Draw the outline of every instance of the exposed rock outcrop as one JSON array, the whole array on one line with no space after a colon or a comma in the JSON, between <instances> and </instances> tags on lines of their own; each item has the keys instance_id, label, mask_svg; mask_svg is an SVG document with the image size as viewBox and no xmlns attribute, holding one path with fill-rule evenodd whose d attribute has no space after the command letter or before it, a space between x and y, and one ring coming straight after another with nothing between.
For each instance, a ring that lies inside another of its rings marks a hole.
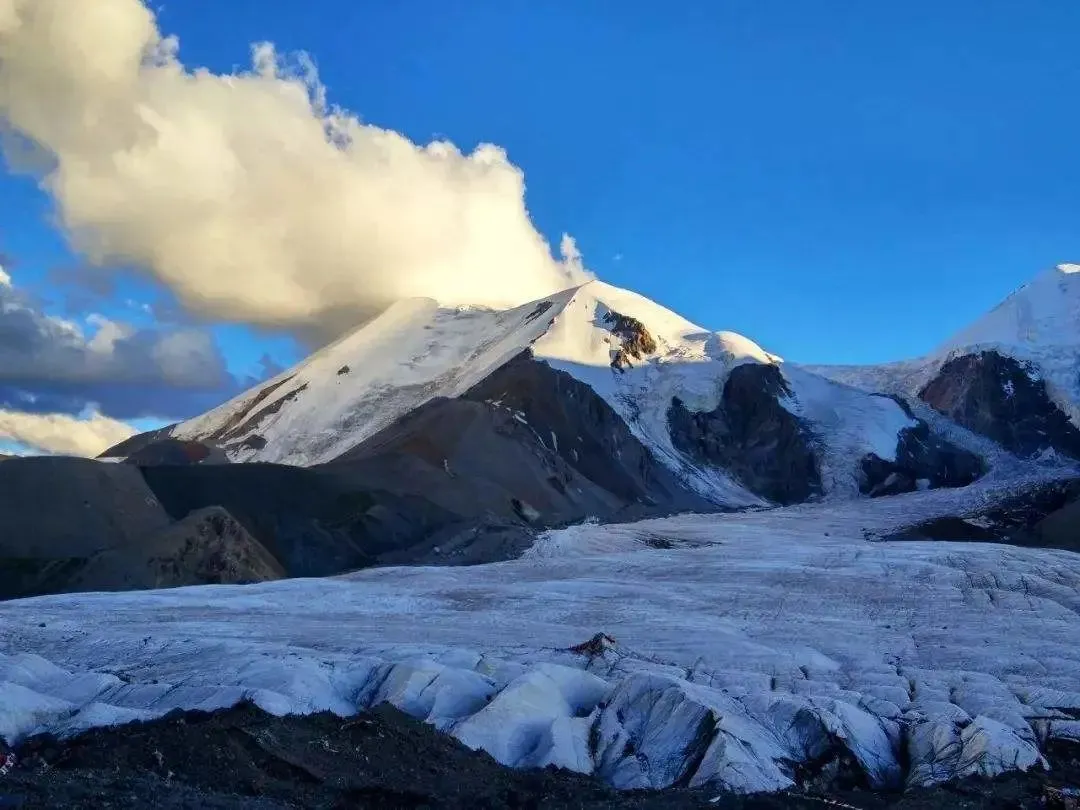
<instances>
[{"instance_id":1,"label":"exposed rock outcrop","mask_svg":"<svg viewBox=\"0 0 1080 810\"><path fill-rule=\"evenodd\" d=\"M266 439L258 434L253 434L237 442L226 445L225 450L242 449L260 450L266 447L268 443Z\"/></svg>"},{"instance_id":2,"label":"exposed rock outcrop","mask_svg":"<svg viewBox=\"0 0 1080 810\"><path fill-rule=\"evenodd\" d=\"M120 464L107 464L87 459L68 457L39 456L9 459L0 466L0 556L34 559L85 558L114 545L133 543L164 530L172 522L136 467Z\"/></svg>"},{"instance_id":3,"label":"exposed rock outcrop","mask_svg":"<svg viewBox=\"0 0 1080 810\"><path fill-rule=\"evenodd\" d=\"M273 579L284 575L284 568L223 509L211 509L174 523L134 465L106 464L80 458L36 457L10 460L0 471L0 517L5 529L0 534L0 599L83 590L118 590Z\"/></svg>"},{"instance_id":4,"label":"exposed rock outcrop","mask_svg":"<svg viewBox=\"0 0 1080 810\"><path fill-rule=\"evenodd\" d=\"M1067 415L1050 397L1044 380L1021 362L993 350L956 357L946 362L938 373L918 394L921 399L960 425L995 440L1008 450L1022 456L1032 456L1050 448L1075 458L1080 458L1080 432Z\"/></svg>"},{"instance_id":5,"label":"exposed rock outcrop","mask_svg":"<svg viewBox=\"0 0 1080 810\"><path fill-rule=\"evenodd\" d=\"M550 525L593 515L609 515L626 503L576 471L554 448L549 429L531 423L526 415L508 402L495 403L468 399L435 399L418 408L336 460L334 464L362 462L369 466L408 470L408 476L390 476L383 484L399 492L414 491L465 517L491 517L516 523Z\"/></svg>"},{"instance_id":6,"label":"exposed rock outcrop","mask_svg":"<svg viewBox=\"0 0 1080 810\"><path fill-rule=\"evenodd\" d=\"M580 487L582 477L616 498L620 512L635 505L652 509L651 513L716 508L693 492L654 457L632 433L624 420L590 387L572 376L533 359L530 352L523 352L467 392L463 397L473 401L499 404L518 414L534 437L577 474L571 487Z\"/></svg>"},{"instance_id":7,"label":"exposed rock outcrop","mask_svg":"<svg viewBox=\"0 0 1080 810\"><path fill-rule=\"evenodd\" d=\"M0 494L0 520L6 498L13 527L22 538L35 538L35 550L1 549L11 576L0 583L0 592L7 596L85 588L103 589L264 579L280 576L327 576L378 564L471 564L517 557L532 544L536 531L588 518L627 519L714 507L689 489L635 438L624 420L589 386L532 358L526 350L460 398L430 400L331 463L309 468L268 464L221 464L223 452L209 441L185 441L160 435L113 449L128 456L126 465L74 459L31 461L53 471L42 476L20 474ZM79 496L88 484L71 478L76 472L90 481L114 482ZM32 506L54 490L65 494L59 501Z\"/></svg>"},{"instance_id":8,"label":"exposed rock outcrop","mask_svg":"<svg viewBox=\"0 0 1080 810\"><path fill-rule=\"evenodd\" d=\"M1004 539L1002 534L989 527L983 526L976 521L956 516L948 516L929 520L884 538L888 541L912 541L979 542L1000 542Z\"/></svg>"},{"instance_id":9,"label":"exposed rock outcrop","mask_svg":"<svg viewBox=\"0 0 1080 810\"><path fill-rule=\"evenodd\" d=\"M1004 505L994 510L988 517L1007 534L1006 541L1018 545L1064 549L1080 552L1080 479L1043 486L1033 492L1019 495Z\"/></svg>"},{"instance_id":10,"label":"exposed rock outcrop","mask_svg":"<svg viewBox=\"0 0 1080 810\"><path fill-rule=\"evenodd\" d=\"M799 789L775 794L740 795L712 789L671 788L661 791L619 791L596 778L556 768L512 770L386 702L346 721L332 712L275 716L249 703L213 712L178 711L160 719L93 729L63 740L40 734L18 744L14 753L17 764L3 780L6 799L12 807L112 807L215 808L233 810L278 807L437 807L449 810L504 810L539 807L549 810L701 810L720 807L747 810L815 810L858 807L957 810L961 808L1022 807L1066 808L1080 779L1080 744L1054 740L1046 746L1051 770L1012 771L992 779L974 775L956 783L908 793L872 793L838 781L805 780ZM642 756L642 769L657 767Z\"/></svg>"},{"instance_id":11,"label":"exposed rock outcrop","mask_svg":"<svg viewBox=\"0 0 1080 810\"><path fill-rule=\"evenodd\" d=\"M673 400L668 412L669 428L674 446L697 461L723 468L731 472L751 491L775 503L790 504L804 501L822 491L821 478L810 432L795 415L780 403L791 393L778 367L770 364L744 364L733 369L725 384L720 404L709 412L691 412L678 397Z\"/></svg>"},{"instance_id":12,"label":"exposed rock outcrop","mask_svg":"<svg viewBox=\"0 0 1080 810\"><path fill-rule=\"evenodd\" d=\"M297 384L291 389L268 404L264 404L277 392L293 380L293 376L287 376L272 383L267 384L251 397L244 408L239 409L215 429L199 437L198 443L204 443L207 447L227 449L238 446L257 446L248 443L262 441L265 447L265 441L253 433L263 421L277 413L304 392L308 388L306 383ZM178 425L172 424L131 437L109 448L100 454L98 458L123 458L131 456L161 442L175 441L172 434ZM339 374L348 373L346 366L344 371L339 370Z\"/></svg>"},{"instance_id":13,"label":"exposed rock outcrop","mask_svg":"<svg viewBox=\"0 0 1080 810\"><path fill-rule=\"evenodd\" d=\"M284 567L225 510L219 507L210 507L190 514L160 534L145 546L149 556L149 571L154 580L152 587L167 587L195 584L234 584L278 579L287 575Z\"/></svg>"},{"instance_id":14,"label":"exposed rock outcrop","mask_svg":"<svg viewBox=\"0 0 1080 810\"><path fill-rule=\"evenodd\" d=\"M933 434L925 422L916 419L917 425L899 431L895 460L883 459L872 453L863 459L860 466L860 491L872 497L899 494L923 488L961 487L972 483L985 473L985 464L980 457ZM902 401L901 406L911 415L910 411Z\"/></svg>"},{"instance_id":15,"label":"exposed rock outcrop","mask_svg":"<svg viewBox=\"0 0 1080 810\"><path fill-rule=\"evenodd\" d=\"M640 320L614 311L609 311L603 317L603 322L610 327L610 332L620 339L620 347L614 352L611 362L611 366L620 371L631 365L631 360L639 360L645 356L658 350L656 340Z\"/></svg>"},{"instance_id":16,"label":"exposed rock outcrop","mask_svg":"<svg viewBox=\"0 0 1080 810\"><path fill-rule=\"evenodd\" d=\"M171 517L181 521L194 512L216 506L223 507L272 554L289 576L326 576L376 564L379 552L415 543L434 530L453 521L456 517L420 496L405 497L380 489L371 471L343 468L332 470L265 464L208 465L143 467L145 479Z\"/></svg>"},{"instance_id":17,"label":"exposed rock outcrop","mask_svg":"<svg viewBox=\"0 0 1080 810\"><path fill-rule=\"evenodd\" d=\"M519 810L542 807L546 810L694 810L716 807L708 802L713 794L684 790L629 796L592 777L557 769L513 770L386 703L348 720L330 712L277 717L249 704L213 712L178 712L156 720L88 731L70 740L39 735L19 745L14 755L19 765L2 779L4 806L23 808L65 807L80 810L103 807L212 808L219 810L265 810L290 807L437 808L444 810ZM767 798L746 806L748 810L780 807L782 802ZM0 740L0 764L5 752Z\"/></svg>"},{"instance_id":18,"label":"exposed rock outcrop","mask_svg":"<svg viewBox=\"0 0 1080 810\"><path fill-rule=\"evenodd\" d=\"M1018 544L1052 548L1060 548L1080 552L1080 496L1045 517L1029 529L1018 533L1011 539Z\"/></svg>"},{"instance_id":19,"label":"exposed rock outcrop","mask_svg":"<svg viewBox=\"0 0 1080 810\"><path fill-rule=\"evenodd\" d=\"M995 502L973 514L935 518L885 538L889 540L916 540L984 542L996 542L1029 547L1053 548L1080 551L1080 478L1048 483L1024 489L1009 497Z\"/></svg>"},{"instance_id":20,"label":"exposed rock outcrop","mask_svg":"<svg viewBox=\"0 0 1080 810\"><path fill-rule=\"evenodd\" d=\"M139 543L110 549L91 558L71 580L65 590L122 590L210 584L237 584L281 579L287 573L282 565L225 510L217 506L194 512L156 535Z\"/></svg>"},{"instance_id":21,"label":"exposed rock outcrop","mask_svg":"<svg viewBox=\"0 0 1080 810\"><path fill-rule=\"evenodd\" d=\"M379 564L468 564L518 557L533 541L536 531L589 517L620 519L711 506L687 491L635 441L622 421L588 388L525 355L485 381L494 388L473 391L461 399L433 399L329 464L308 468L256 463L209 466L158 465L142 468L146 481L174 520L210 506L222 506L279 561L289 576L323 576Z\"/></svg>"}]
</instances>

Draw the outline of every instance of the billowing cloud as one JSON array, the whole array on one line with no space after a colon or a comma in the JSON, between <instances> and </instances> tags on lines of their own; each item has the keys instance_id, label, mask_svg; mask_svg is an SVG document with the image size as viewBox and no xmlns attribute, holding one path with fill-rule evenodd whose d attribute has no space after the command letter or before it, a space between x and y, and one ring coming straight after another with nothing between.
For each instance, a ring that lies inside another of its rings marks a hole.
<instances>
[{"instance_id":1,"label":"billowing cloud","mask_svg":"<svg viewBox=\"0 0 1080 810\"><path fill-rule=\"evenodd\" d=\"M221 353L208 330L194 328L172 329L140 329L94 314L85 319L85 328L76 322L46 314L9 283L0 284L0 408L28 411L77 413L90 404L98 405L109 417L130 418L147 415L170 417L191 416L236 392L241 382L229 376Z\"/></svg>"},{"instance_id":2,"label":"billowing cloud","mask_svg":"<svg viewBox=\"0 0 1080 810\"><path fill-rule=\"evenodd\" d=\"M94 264L136 266L167 286L187 310L209 318L333 335L396 298L428 295L450 303L519 304L586 278L573 241L563 240L564 256L557 260L531 221L525 205L523 174L497 146L486 144L465 155L447 141L420 145L329 105L311 60L302 55L287 66L269 43L254 46L249 71L224 76L182 65L177 40L163 36L151 11L139 0L0 0L0 117L34 153L9 148L9 161L38 171L74 246Z\"/></svg>"},{"instance_id":3,"label":"billowing cloud","mask_svg":"<svg viewBox=\"0 0 1080 810\"><path fill-rule=\"evenodd\" d=\"M9 440L42 453L93 457L136 433L131 426L93 412L79 416L63 414L40 414L16 412L0 409L0 439Z\"/></svg>"}]
</instances>

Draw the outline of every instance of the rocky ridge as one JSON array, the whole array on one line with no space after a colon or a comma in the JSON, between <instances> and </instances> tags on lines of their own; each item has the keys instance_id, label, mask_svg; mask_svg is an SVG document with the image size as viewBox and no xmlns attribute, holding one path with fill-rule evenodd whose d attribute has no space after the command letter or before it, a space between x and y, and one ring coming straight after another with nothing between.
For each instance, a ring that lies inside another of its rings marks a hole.
<instances>
[{"instance_id":1,"label":"rocky ridge","mask_svg":"<svg viewBox=\"0 0 1080 810\"><path fill-rule=\"evenodd\" d=\"M979 465L906 415L903 401L874 405L862 391L830 385L803 372L787 372L782 361L739 335L707 332L640 296L596 282L508 311L439 308L435 302L405 302L287 372L214 411L168 430L174 438L221 445L234 461L279 461L307 465L374 456L374 447L389 447L387 436L409 434L408 453L422 445L441 446L436 419L409 417L432 403L465 399L512 410L533 435L520 434L532 479L548 479L565 488L566 470L574 470L587 505L557 510L570 519L588 512L600 518L645 508L736 508L874 491L905 491L917 485L950 486L970 482ZM511 497L525 504L554 497L531 483ZM602 505L586 493L597 487L615 498ZM108 452L115 457L140 447L138 439ZM577 411L568 410L559 397L571 394ZM837 479L863 483L838 491Z\"/></svg>"}]
</instances>

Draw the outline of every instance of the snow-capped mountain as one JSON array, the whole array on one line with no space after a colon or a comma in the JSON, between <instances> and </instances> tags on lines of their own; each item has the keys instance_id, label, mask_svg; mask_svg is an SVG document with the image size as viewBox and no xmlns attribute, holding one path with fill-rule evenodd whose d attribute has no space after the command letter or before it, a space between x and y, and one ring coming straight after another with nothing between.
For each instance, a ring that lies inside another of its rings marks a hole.
<instances>
[{"instance_id":1,"label":"snow-capped mountain","mask_svg":"<svg viewBox=\"0 0 1080 810\"><path fill-rule=\"evenodd\" d=\"M1059 268L930 358L884 367L818 370L786 363L742 336L702 329L640 296L595 281L512 310L449 308L429 300L406 301L276 378L200 417L113 448L129 465L82 464L91 480L55 486L0 487L20 507L48 491L48 517L67 537L93 492L110 534L126 526L142 558L142 516L172 532L161 547L186 564L179 581L219 564L223 544L238 578L296 577L286 581L145 593L50 596L0 605L0 742L152 718L174 709L216 709L249 699L271 713L354 712L388 702L513 767L561 766L626 788L703 787L749 792L845 781L888 789L1047 767L1049 749L1080 740L1076 614L1080 609L1080 565L1074 552L1021 545L1075 547L1076 467L1019 459L1042 447L1072 452L1060 368L1080 344L1066 331L1078 273ZM207 521L178 530L168 522L215 506L241 528L201 556L184 542ZM598 525L581 517L625 518L634 511L678 512L798 502L791 506ZM19 532L20 554L38 553L49 540L38 524ZM463 571L452 563L497 561Z\"/></svg>"},{"instance_id":2,"label":"snow-capped mountain","mask_svg":"<svg viewBox=\"0 0 1080 810\"><path fill-rule=\"evenodd\" d=\"M1038 275L1030 282L1022 286L987 314L946 342L938 352L969 350L976 347L998 348L1009 354L1028 353L1028 359L1043 363L1055 347L1070 347L1075 351L1080 344L1080 264L1061 264ZM1073 379L1070 390L1075 396L1077 380Z\"/></svg>"},{"instance_id":3,"label":"snow-capped mountain","mask_svg":"<svg viewBox=\"0 0 1080 810\"><path fill-rule=\"evenodd\" d=\"M206 414L179 425L173 432L179 438L224 440L234 460L308 465L331 461L432 398L458 398L523 351L588 384L617 411L631 412L626 400L639 393L645 396L632 422L659 446L670 445L663 427L668 401L675 390L713 408L723 375L738 363L776 361L753 342L732 333L710 333L640 296L596 281L508 311L464 307L446 308L431 299L410 299L393 305L379 317L264 384ZM624 348L615 323L603 321L611 312L636 319L646 326L652 342L629 351L621 369L613 368L614 355ZM711 374L700 373L704 363L711 365Z\"/></svg>"},{"instance_id":4,"label":"snow-capped mountain","mask_svg":"<svg viewBox=\"0 0 1080 810\"><path fill-rule=\"evenodd\" d=\"M788 364L741 335L705 330L640 295L595 281L511 310L442 307L432 299L400 301L372 321L271 380L201 416L173 427L172 437L220 444L235 462L260 461L305 466L370 455L372 449L449 443L446 435L433 439L441 420L427 418L419 436L416 415L455 400L478 404L492 420L500 410L526 428L534 455L546 456L545 470L557 478L573 471L625 503L665 503L686 507L754 505L969 483L983 471L979 459L939 438L902 403L837 382ZM450 468L452 458L428 453L427 461ZM131 442L112 453L132 452Z\"/></svg>"},{"instance_id":5,"label":"snow-capped mountain","mask_svg":"<svg viewBox=\"0 0 1080 810\"><path fill-rule=\"evenodd\" d=\"M866 367L813 367L812 371L864 390L883 391L928 405L958 424L991 439L1017 455L1030 456L1052 451L1080 459L1080 264L1061 264L1036 276L975 323L960 331L928 356L914 360Z\"/></svg>"}]
</instances>

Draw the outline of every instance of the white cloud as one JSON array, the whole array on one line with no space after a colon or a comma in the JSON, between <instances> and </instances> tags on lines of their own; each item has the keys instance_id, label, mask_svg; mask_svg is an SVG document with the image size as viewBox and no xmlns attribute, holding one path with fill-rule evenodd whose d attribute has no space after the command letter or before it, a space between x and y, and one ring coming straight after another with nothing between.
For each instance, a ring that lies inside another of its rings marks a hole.
<instances>
[{"instance_id":1,"label":"white cloud","mask_svg":"<svg viewBox=\"0 0 1080 810\"><path fill-rule=\"evenodd\" d=\"M61 414L36 414L0 409L0 439L6 439L43 453L93 457L136 433L131 426L93 412L78 417Z\"/></svg>"},{"instance_id":2,"label":"white cloud","mask_svg":"<svg viewBox=\"0 0 1080 810\"><path fill-rule=\"evenodd\" d=\"M137 265L168 286L187 309L209 317L261 325L322 329L324 336L355 324L368 311L402 297L429 296L453 303L508 304L524 302L585 279L577 249L556 261L525 208L523 174L498 147L486 143L467 156L445 141L422 146L329 105L310 58L301 56L287 69L269 43L253 47L251 71L226 76L182 66L178 42L159 33L153 13L139 0L0 0L0 118L45 153L43 185L54 197L71 241L94 262Z\"/></svg>"},{"instance_id":3,"label":"white cloud","mask_svg":"<svg viewBox=\"0 0 1080 810\"><path fill-rule=\"evenodd\" d=\"M11 287L11 278L2 265L0 265L0 287Z\"/></svg>"}]
</instances>

